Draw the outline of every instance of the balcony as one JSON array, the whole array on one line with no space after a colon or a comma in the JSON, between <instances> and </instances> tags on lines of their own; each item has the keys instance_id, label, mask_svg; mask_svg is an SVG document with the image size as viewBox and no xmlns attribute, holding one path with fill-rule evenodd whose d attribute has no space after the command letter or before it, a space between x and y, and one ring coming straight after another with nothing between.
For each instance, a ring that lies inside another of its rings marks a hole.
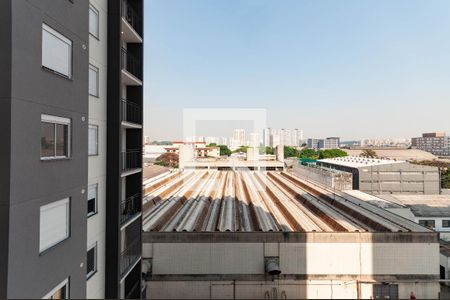
<instances>
[{"instance_id":1,"label":"balcony","mask_svg":"<svg viewBox=\"0 0 450 300\"><path fill-rule=\"evenodd\" d=\"M140 291L141 291L141 285L142 285L140 281L136 281L132 287L127 291L126 292L125 299L142 299L140 298L142 294ZM144 299L146 298L141 298Z\"/></svg>"},{"instance_id":2,"label":"balcony","mask_svg":"<svg viewBox=\"0 0 450 300\"><path fill-rule=\"evenodd\" d=\"M142 32L143 34L142 18L129 3L127 0L122 0L121 5L121 12L122 22L121 26L122 38L124 42L129 43L142 43Z\"/></svg>"},{"instance_id":3,"label":"balcony","mask_svg":"<svg viewBox=\"0 0 450 300\"><path fill-rule=\"evenodd\" d=\"M142 196L141 192L136 194L124 200L122 200L120 208L120 223L124 225L127 221L131 220L136 216L138 216L141 211Z\"/></svg>"},{"instance_id":4,"label":"balcony","mask_svg":"<svg viewBox=\"0 0 450 300\"><path fill-rule=\"evenodd\" d=\"M133 102L129 101L125 99L121 99L121 117L122 125L127 128L142 128L142 112L141 107L137 104Z\"/></svg>"},{"instance_id":5,"label":"balcony","mask_svg":"<svg viewBox=\"0 0 450 300\"><path fill-rule=\"evenodd\" d=\"M121 176L123 177L134 174L142 171L142 150L125 150L127 151L122 151L121 156L120 162Z\"/></svg>"},{"instance_id":6,"label":"balcony","mask_svg":"<svg viewBox=\"0 0 450 300\"><path fill-rule=\"evenodd\" d=\"M125 85L130 86L142 86L142 76L143 74L142 69L143 67L141 61L139 60L126 50L127 49L121 48L121 55L122 81Z\"/></svg>"},{"instance_id":7,"label":"balcony","mask_svg":"<svg viewBox=\"0 0 450 300\"><path fill-rule=\"evenodd\" d=\"M129 272L139 260L141 255L141 238L139 237L134 240L134 241L130 243L127 247L120 255L120 275L122 278L126 276Z\"/></svg>"}]
</instances>

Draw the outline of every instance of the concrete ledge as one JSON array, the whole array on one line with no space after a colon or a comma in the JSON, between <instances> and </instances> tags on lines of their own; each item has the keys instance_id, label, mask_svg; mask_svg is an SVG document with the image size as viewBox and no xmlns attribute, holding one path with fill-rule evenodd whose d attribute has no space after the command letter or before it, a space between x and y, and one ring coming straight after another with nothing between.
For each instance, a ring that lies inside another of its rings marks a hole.
<instances>
[{"instance_id":1,"label":"concrete ledge","mask_svg":"<svg viewBox=\"0 0 450 300\"><path fill-rule=\"evenodd\" d=\"M420 232L388 232L384 233L334 232L310 232L306 233L302 232L142 232L143 243L245 243L263 243L267 242L276 243L439 243L438 233L434 232L418 233Z\"/></svg>"},{"instance_id":2,"label":"concrete ledge","mask_svg":"<svg viewBox=\"0 0 450 300\"><path fill-rule=\"evenodd\" d=\"M236 280L245 281L259 281L284 280L336 280L349 281L370 282L388 282L393 281L397 282L402 281L434 281L439 280L439 275L410 274L406 275L371 275L367 274L357 275L336 275L314 274L282 274L273 277L266 274L182 274L184 275L175 274L173 275L150 275L145 278L146 281L232 281Z\"/></svg>"}]
</instances>

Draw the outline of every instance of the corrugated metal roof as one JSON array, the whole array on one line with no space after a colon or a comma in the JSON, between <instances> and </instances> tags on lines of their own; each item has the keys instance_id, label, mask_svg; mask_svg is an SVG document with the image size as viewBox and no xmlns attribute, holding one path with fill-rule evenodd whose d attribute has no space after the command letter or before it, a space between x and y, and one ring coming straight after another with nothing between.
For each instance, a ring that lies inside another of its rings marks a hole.
<instances>
[{"instance_id":1,"label":"corrugated metal roof","mask_svg":"<svg viewBox=\"0 0 450 300\"><path fill-rule=\"evenodd\" d=\"M161 178L155 182L153 186L147 186L148 193L144 199L144 218L143 225L144 231L182 231L233 232L276 231L299 232L430 232L429 230L403 218L341 192L335 192L303 180L288 172L226 171L185 171Z\"/></svg>"}]
</instances>

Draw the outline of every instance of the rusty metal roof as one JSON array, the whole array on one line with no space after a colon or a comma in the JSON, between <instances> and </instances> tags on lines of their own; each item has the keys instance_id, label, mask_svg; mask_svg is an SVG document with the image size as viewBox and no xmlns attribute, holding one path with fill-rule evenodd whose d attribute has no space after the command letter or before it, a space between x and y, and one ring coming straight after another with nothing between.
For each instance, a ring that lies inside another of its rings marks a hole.
<instances>
[{"instance_id":1,"label":"rusty metal roof","mask_svg":"<svg viewBox=\"0 0 450 300\"><path fill-rule=\"evenodd\" d=\"M197 170L172 173L155 181L151 186L145 186L144 209L143 231L182 232L204 231L209 232L255 232L259 231L268 232L282 231L293 232L430 232L430 230L378 207L344 193L336 192L303 180L288 172L228 171L201 171Z\"/></svg>"}]
</instances>

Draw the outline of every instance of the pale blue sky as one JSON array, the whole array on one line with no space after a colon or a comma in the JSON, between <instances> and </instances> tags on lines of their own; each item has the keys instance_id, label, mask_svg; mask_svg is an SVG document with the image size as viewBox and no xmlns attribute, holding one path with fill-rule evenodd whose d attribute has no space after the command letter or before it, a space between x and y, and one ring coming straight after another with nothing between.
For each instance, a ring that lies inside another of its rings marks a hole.
<instances>
[{"instance_id":1,"label":"pale blue sky","mask_svg":"<svg viewBox=\"0 0 450 300\"><path fill-rule=\"evenodd\" d=\"M266 108L268 113L268 125L275 128L302 128L307 137L341 136L345 139L368 137L412 137L427 131L447 131L450 135L450 0L308 0L145 0L145 134L159 140L180 138L182 134L182 108Z\"/></svg>"}]
</instances>

